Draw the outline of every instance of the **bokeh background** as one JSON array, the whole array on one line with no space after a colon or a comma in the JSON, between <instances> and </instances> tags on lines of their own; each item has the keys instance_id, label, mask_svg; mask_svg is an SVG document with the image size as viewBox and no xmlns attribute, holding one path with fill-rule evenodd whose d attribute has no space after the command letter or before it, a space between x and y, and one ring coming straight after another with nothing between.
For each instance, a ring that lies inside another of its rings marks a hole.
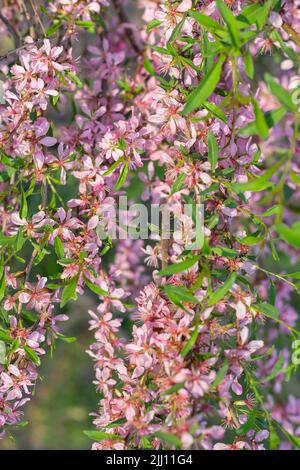
<instances>
[{"instance_id":1,"label":"bokeh background","mask_svg":"<svg viewBox=\"0 0 300 470\"><path fill-rule=\"evenodd\" d=\"M77 302L69 302L63 311L69 316L69 321L62 325L64 334L69 337L76 337L76 341L72 343L57 341L55 350L52 357L48 354L42 359L42 365L39 369L41 380L37 382L36 389L31 401L24 408L24 420L29 422L25 428L13 429L13 436L7 435L0 443L0 450L11 449L28 449L32 450L43 449L90 449L91 441L83 434L83 430L92 428L93 417L89 414L97 410L100 397L93 384L94 376L93 363L91 359L85 352L93 341L93 332L88 331L88 309L96 310L98 304L96 295L87 291L83 296L79 297ZM275 77L282 57L258 56L256 60L256 67L257 77L262 76L266 71L271 72ZM11 38L4 33L3 27L0 23L0 58L8 52L15 47ZM59 114L52 109L49 116L58 124L68 125L72 115L72 109L71 105L65 109L64 114ZM39 267L38 273L49 277L55 268L55 257L47 256ZM300 377L298 372L290 384L282 393L282 400L287 401L289 392L299 396L300 384ZM284 272L288 272L300 270L300 264L291 266L291 259L286 255L280 252L280 267ZM129 198L138 199L143 187L140 181L136 177L127 191ZM74 57L79 56L85 48L86 44L92 40L90 36L82 34L74 48ZM71 178L66 187L59 189L62 196L76 194L76 180ZM141 12L137 8L133 0L129 6L130 18L136 23L141 23ZM293 303L299 314L296 328L300 330L300 296L295 293L293 299ZM279 265L275 266L271 256L264 259L264 266L271 271L278 271ZM126 322L125 327L129 333L130 323ZM109 265L109 256L104 263ZM0 9L4 2L0 0ZM38 272L33 270L32 276ZM287 346L282 343L281 347Z\"/></svg>"}]
</instances>

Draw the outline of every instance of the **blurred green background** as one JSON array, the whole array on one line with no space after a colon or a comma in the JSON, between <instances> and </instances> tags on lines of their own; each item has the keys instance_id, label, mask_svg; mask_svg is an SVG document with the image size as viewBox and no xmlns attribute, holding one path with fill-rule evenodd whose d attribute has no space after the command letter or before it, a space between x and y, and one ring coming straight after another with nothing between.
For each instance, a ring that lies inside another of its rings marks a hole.
<instances>
[{"instance_id":1,"label":"blurred green background","mask_svg":"<svg viewBox=\"0 0 300 470\"><path fill-rule=\"evenodd\" d=\"M24 419L30 423L24 428L12 429L14 440L7 435L0 443L0 450L9 449L90 449L92 443L83 433L83 429L92 429L92 418L89 413L97 411L97 404L99 397L92 382L94 378L93 363L90 357L85 352L89 345L93 340L93 333L88 331L88 316L86 312L90 308L95 308L94 301L89 295L85 295L76 303L69 303L67 311L71 319L63 325L64 332L69 336L75 336L78 340L71 344L60 341L56 341L56 347L52 359L48 353L42 360L42 365L39 371L43 380L37 382L36 389L31 401L24 406Z\"/></svg>"}]
</instances>

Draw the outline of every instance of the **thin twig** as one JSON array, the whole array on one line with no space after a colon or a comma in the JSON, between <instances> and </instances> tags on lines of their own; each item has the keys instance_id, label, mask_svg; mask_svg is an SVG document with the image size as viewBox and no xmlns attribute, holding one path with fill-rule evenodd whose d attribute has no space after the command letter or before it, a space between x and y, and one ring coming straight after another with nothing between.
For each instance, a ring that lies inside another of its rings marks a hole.
<instances>
[{"instance_id":1,"label":"thin twig","mask_svg":"<svg viewBox=\"0 0 300 470\"><path fill-rule=\"evenodd\" d=\"M141 53L142 49L135 36L135 35L130 27L126 26L126 23L130 23L125 12L121 4L120 0L112 0L112 3L115 10L121 22L121 23L125 23L124 27L127 31L127 38L130 43L131 46L136 53L139 54Z\"/></svg>"},{"instance_id":2,"label":"thin twig","mask_svg":"<svg viewBox=\"0 0 300 470\"><path fill-rule=\"evenodd\" d=\"M18 33L14 27L6 17L2 15L1 11L0 14L0 18L1 20L5 25L10 34L13 36L16 48L18 48L21 44L21 39Z\"/></svg>"},{"instance_id":3,"label":"thin twig","mask_svg":"<svg viewBox=\"0 0 300 470\"><path fill-rule=\"evenodd\" d=\"M43 35L46 37L46 31L40 17L35 4L33 0L30 0L30 3L33 11L36 16L38 23L40 24Z\"/></svg>"},{"instance_id":4,"label":"thin twig","mask_svg":"<svg viewBox=\"0 0 300 470\"><path fill-rule=\"evenodd\" d=\"M287 32L292 37L299 47L300 47L300 34L295 31L288 23L284 22L282 26L282 27L286 33Z\"/></svg>"},{"instance_id":5,"label":"thin twig","mask_svg":"<svg viewBox=\"0 0 300 470\"><path fill-rule=\"evenodd\" d=\"M33 251L30 259L26 269L25 272L25 281L26 283L29 279L33 264L35 258L37 254L37 250L35 248Z\"/></svg>"},{"instance_id":6,"label":"thin twig","mask_svg":"<svg viewBox=\"0 0 300 470\"><path fill-rule=\"evenodd\" d=\"M43 39L39 39L31 43L29 43L23 44L23 45L8 52L4 55L0 57L0 63L8 58L9 56L19 52L25 49L30 46L36 45L37 46L42 43Z\"/></svg>"}]
</instances>

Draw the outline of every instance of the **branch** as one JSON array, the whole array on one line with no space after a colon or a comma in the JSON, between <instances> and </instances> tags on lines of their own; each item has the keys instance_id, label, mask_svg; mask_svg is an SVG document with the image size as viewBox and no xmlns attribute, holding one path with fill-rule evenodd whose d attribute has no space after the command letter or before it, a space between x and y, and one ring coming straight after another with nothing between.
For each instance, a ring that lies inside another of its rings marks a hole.
<instances>
[{"instance_id":1,"label":"branch","mask_svg":"<svg viewBox=\"0 0 300 470\"><path fill-rule=\"evenodd\" d=\"M112 0L112 3L121 23L125 23L124 27L127 31L127 36L126 36L131 46L136 53L139 54L141 53L142 49L135 36L131 28L125 25L130 22L129 21L126 14L121 5L121 4L120 0Z\"/></svg>"},{"instance_id":2,"label":"branch","mask_svg":"<svg viewBox=\"0 0 300 470\"><path fill-rule=\"evenodd\" d=\"M39 39L31 43L27 43L20 46L6 53L5 55L1 56L0 57L0 63L8 58L9 56L19 52L25 49L30 46L36 45L37 46L43 43L43 39Z\"/></svg>"},{"instance_id":3,"label":"branch","mask_svg":"<svg viewBox=\"0 0 300 470\"><path fill-rule=\"evenodd\" d=\"M20 37L18 33L14 27L6 17L2 15L1 11L0 13L0 18L1 20L5 25L10 34L13 36L16 48L19 48L21 45L21 41Z\"/></svg>"},{"instance_id":4,"label":"branch","mask_svg":"<svg viewBox=\"0 0 300 470\"><path fill-rule=\"evenodd\" d=\"M295 31L288 23L284 22L282 28L283 26L284 31L291 35L292 37L299 47L300 47L300 34Z\"/></svg>"}]
</instances>

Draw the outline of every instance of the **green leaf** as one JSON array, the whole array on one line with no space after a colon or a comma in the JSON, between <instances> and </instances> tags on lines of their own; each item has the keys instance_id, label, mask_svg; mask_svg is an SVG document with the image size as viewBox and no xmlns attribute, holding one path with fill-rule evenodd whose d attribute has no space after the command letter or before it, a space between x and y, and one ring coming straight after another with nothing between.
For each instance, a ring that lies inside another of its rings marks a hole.
<instances>
[{"instance_id":1,"label":"green leaf","mask_svg":"<svg viewBox=\"0 0 300 470\"><path fill-rule=\"evenodd\" d=\"M122 187L126 180L126 179L128 172L128 166L125 162L121 170L116 184L114 190L117 191Z\"/></svg>"},{"instance_id":2,"label":"green leaf","mask_svg":"<svg viewBox=\"0 0 300 470\"><path fill-rule=\"evenodd\" d=\"M201 81L197 88L193 90L187 98L186 104L182 113L184 115L185 115L202 106L203 102L213 93L220 79L222 70L222 65L225 59L224 55L221 55L211 70Z\"/></svg>"},{"instance_id":3,"label":"green leaf","mask_svg":"<svg viewBox=\"0 0 300 470\"><path fill-rule=\"evenodd\" d=\"M61 21L59 20L54 20L53 24L46 30L46 36L49 37L53 35L58 31L61 26Z\"/></svg>"},{"instance_id":4,"label":"green leaf","mask_svg":"<svg viewBox=\"0 0 300 470\"><path fill-rule=\"evenodd\" d=\"M280 439L273 426L270 426L270 439L269 437L270 445L270 450L277 450L280 444Z\"/></svg>"},{"instance_id":5,"label":"green leaf","mask_svg":"<svg viewBox=\"0 0 300 470\"><path fill-rule=\"evenodd\" d=\"M280 206L279 205L275 205L273 206L268 209L262 214L260 215L263 217L268 217L278 214L280 210Z\"/></svg>"},{"instance_id":6,"label":"green leaf","mask_svg":"<svg viewBox=\"0 0 300 470\"><path fill-rule=\"evenodd\" d=\"M269 181L269 180L273 175L282 165L284 162L284 158L275 164L269 169L261 176L254 179L246 183L234 183L227 185L230 189L236 192L247 191L261 191L275 184Z\"/></svg>"},{"instance_id":7,"label":"green leaf","mask_svg":"<svg viewBox=\"0 0 300 470\"><path fill-rule=\"evenodd\" d=\"M297 248L300 248L300 228L292 227L288 227L287 225L283 224L277 224L272 227L278 232L280 238L289 244Z\"/></svg>"},{"instance_id":8,"label":"green leaf","mask_svg":"<svg viewBox=\"0 0 300 470\"><path fill-rule=\"evenodd\" d=\"M254 108L254 112L256 120L256 128L260 137L264 140L268 138L269 134L269 128L265 118L265 116L263 112L255 99L252 99L253 106Z\"/></svg>"},{"instance_id":9,"label":"green leaf","mask_svg":"<svg viewBox=\"0 0 300 470\"><path fill-rule=\"evenodd\" d=\"M23 348L26 353L27 357L38 366L41 364L40 358L39 357L36 352L24 344L23 343Z\"/></svg>"},{"instance_id":10,"label":"green leaf","mask_svg":"<svg viewBox=\"0 0 300 470\"><path fill-rule=\"evenodd\" d=\"M189 15L190 16L196 20L201 26L203 26L210 31L215 32L221 31L224 32L225 28L220 24L214 20L209 16L207 16L197 11L191 11L190 10Z\"/></svg>"},{"instance_id":11,"label":"green leaf","mask_svg":"<svg viewBox=\"0 0 300 470\"><path fill-rule=\"evenodd\" d=\"M185 21L186 15L184 15L183 19L179 22L173 30L169 39L167 43L167 47L169 48L169 47L177 38L178 37L183 26Z\"/></svg>"},{"instance_id":12,"label":"green leaf","mask_svg":"<svg viewBox=\"0 0 300 470\"><path fill-rule=\"evenodd\" d=\"M179 191L183 188L186 177L186 175L183 171L183 173L179 174L176 180L172 186L171 190L171 194L174 194Z\"/></svg>"},{"instance_id":13,"label":"green leaf","mask_svg":"<svg viewBox=\"0 0 300 470\"><path fill-rule=\"evenodd\" d=\"M57 235L54 240L54 244L55 252L56 254L59 259L63 259L65 256L63 245L61 240Z\"/></svg>"},{"instance_id":14,"label":"green leaf","mask_svg":"<svg viewBox=\"0 0 300 470\"><path fill-rule=\"evenodd\" d=\"M78 276L75 276L65 288L64 288L62 293L60 307L63 308L67 303L69 301L72 299L75 300L77 300L77 296L76 291L78 280Z\"/></svg>"},{"instance_id":15,"label":"green leaf","mask_svg":"<svg viewBox=\"0 0 300 470\"><path fill-rule=\"evenodd\" d=\"M230 290L232 286L235 282L237 277L237 273L232 273L227 279L224 284L211 295L208 303L209 307L214 305L218 302L223 299Z\"/></svg>"},{"instance_id":16,"label":"green leaf","mask_svg":"<svg viewBox=\"0 0 300 470\"><path fill-rule=\"evenodd\" d=\"M143 64L143 65L145 69L151 76L155 76L155 71L152 64L147 57L146 59L145 57Z\"/></svg>"},{"instance_id":17,"label":"green leaf","mask_svg":"<svg viewBox=\"0 0 300 470\"><path fill-rule=\"evenodd\" d=\"M157 27L161 24L161 21L157 20L158 19L154 19L148 23L146 29L146 30L148 33Z\"/></svg>"},{"instance_id":18,"label":"green leaf","mask_svg":"<svg viewBox=\"0 0 300 470\"><path fill-rule=\"evenodd\" d=\"M216 4L219 11L222 17L228 28L232 43L235 47L236 49L240 49L241 43L239 35L239 31L237 21L235 17L231 11L224 2L220 0L216 0Z\"/></svg>"},{"instance_id":19,"label":"green leaf","mask_svg":"<svg viewBox=\"0 0 300 470\"><path fill-rule=\"evenodd\" d=\"M28 214L28 207L27 203L26 194L22 187L21 190L21 202L19 214L21 219L26 219L26 218Z\"/></svg>"},{"instance_id":20,"label":"green leaf","mask_svg":"<svg viewBox=\"0 0 300 470\"><path fill-rule=\"evenodd\" d=\"M5 364L6 360L6 346L4 342L2 341L0 341L0 364Z\"/></svg>"},{"instance_id":21,"label":"green leaf","mask_svg":"<svg viewBox=\"0 0 300 470\"><path fill-rule=\"evenodd\" d=\"M95 25L93 21L81 20L76 20L75 24L81 28L85 29L86 30L91 33L95 32Z\"/></svg>"},{"instance_id":22,"label":"green leaf","mask_svg":"<svg viewBox=\"0 0 300 470\"><path fill-rule=\"evenodd\" d=\"M236 430L237 435L240 436L247 434L247 433L249 430L254 428L255 423L257 415L257 410L255 409L253 409L249 416L247 421L241 427Z\"/></svg>"},{"instance_id":23,"label":"green leaf","mask_svg":"<svg viewBox=\"0 0 300 470\"><path fill-rule=\"evenodd\" d=\"M207 135L208 149L208 160L211 166L211 171L214 172L217 166L218 160L218 147L216 139L214 135L210 130Z\"/></svg>"},{"instance_id":24,"label":"green leaf","mask_svg":"<svg viewBox=\"0 0 300 470\"><path fill-rule=\"evenodd\" d=\"M164 396L166 395L167 396L172 394L175 393L180 390L184 387L184 383L180 383L176 384L171 387L161 394Z\"/></svg>"},{"instance_id":25,"label":"green leaf","mask_svg":"<svg viewBox=\"0 0 300 470\"><path fill-rule=\"evenodd\" d=\"M101 431L91 430L86 430L84 431L83 431L86 436L92 440L98 441L107 440L122 440L124 439L120 436L115 434L106 433Z\"/></svg>"},{"instance_id":26,"label":"green leaf","mask_svg":"<svg viewBox=\"0 0 300 470\"><path fill-rule=\"evenodd\" d=\"M277 82L274 79L269 73L265 74L265 80L267 83L272 93L285 108L292 112L296 112L297 110L297 105L293 103L291 95L291 93L284 88Z\"/></svg>"},{"instance_id":27,"label":"green leaf","mask_svg":"<svg viewBox=\"0 0 300 470\"><path fill-rule=\"evenodd\" d=\"M12 342L12 339L10 335L1 329L0 330L0 340L6 342Z\"/></svg>"},{"instance_id":28,"label":"green leaf","mask_svg":"<svg viewBox=\"0 0 300 470\"><path fill-rule=\"evenodd\" d=\"M3 275L0 281L0 301L4 298L5 292L6 283L5 282L5 276Z\"/></svg>"},{"instance_id":29,"label":"green leaf","mask_svg":"<svg viewBox=\"0 0 300 470\"><path fill-rule=\"evenodd\" d=\"M203 107L206 109L213 115L217 118L221 120L225 123L229 122L224 112L217 106L213 103L212 102L204 101L203 103Z\"/></svg>"},{"instance_id":30,"label":"green leaf","mask_svg":"<svg viewBox=\"0 0 300 470\"><path fill-rule=\"evenodd\" d=\"M67 77L81 89L82 87L83 89L83 84L79 78L80 77L78 77L74 74L68 71L66 71L64 72Z\"/></svg>"},{"instance_id":31,"label":"green leaf","mask_svg":"<svg viewBox=\"0 0 300 470\"><path fill-rule=\"evenodd\" d=\"M58 337L58 338L67 343L73 343L77 341L77 338L75 337L68 337L60 333L56 333L56 334Z\"/></svg>"},{"instance_id":32,"label":"green leaf","mask_svg":"<svg viewBox=\"0 0 300 470\"><path fill-rule=\"evenodd\" d=\"M245 27L245 25L249 25L256 24L259 30L263 27L265 23L269 13L271 4L271 0L268 0L262 5L258 2L245 7L237 17L239 27Z\"/></svg>"},{"instance_id":33,"label":"green leaf","mask_svg":"<svg viewBox=\"0 0 300 470\"><path fill-rule=\"evenodd\" d=\"M107 429L111 429L122 425L126 423L127 423L127 419L125 418L121 418L111 423L106 426Z\"/></svg>"},{"instance_id":34,"label":"green leaf","mask_svg":"<svg viewBox=\"0 0 300 470\"><path fill-rule=\"evenodd\" d=\"M217 387L223 380L229 368L229 363L227 359L225 359L222 366L218 372L215 379L212 384L213 387Z\"/></svg>"},{"instance_id":35,"label":"green leaf","mask_svg":"<svg viewBox=\"0 0 300 470\"><path fill-rule=\"evenodd\" d=\"M187 341L180 354L180 356L184 358L190 352L197 340L199 333L199 323L197 322L194 329L192 334L188 341Z\"/></svg>"},{"instance_id":36,"label":"green leaf","mask_svg":"<svg viewBox=\"0 0 300 470\"><path fill-rule=\"evenodd\" d=\"M164 285L163 287L162 285L162 289L166 294L170 300L174 301L174 299L180 302L198 303L199 301L187 288L183 286L169 285Z\"/></svg>"},{"instance_id":37,"label":"green leaf","mask_svg":"<svg viewBox=\"0 0 300 470\"><path fill-rule=\"evenodd\" d=\"M300 279L300 271L292 273L288 273L283 276L298 280Z\"/></svg>"},{"instance_id":38,"label":"green leaf","mask_svg":"<svg viewBox=\"0 0 300 470\"><path fill-rule=\"evenodd\" d=\"M287 432L283 426L280 423L273 419L272 422L273 425L279 429L296 448L300 449L300 438L297 437Z\"/></svg>"},{"instance_id":39,"label":"green leaf","mask_svg":"<svg viewBox=\"0 0 300 470\"><path fill-rule=\"evenodd\" d=\"M101 288L97 285L93 284L90 280L85 277L84 276L85 282L85 283L90 290L96 294L99 295L106 297L110 297L110 296L109 292L106 291Z\"/></svg>"},{"instance_id":40,"label":"green leaf","mask_svg":"<svg viewBox=\"0 0 300 470\"><path fill-rule=\"evenodd\" d=\"M249 50L247 50L244 58L245 66L245 70L248 77L252 80L254 76L254 66L251 54L250 54Z\"/></svg>"},{"instance_id":41,"label":"green leaf","mask_svg":"<svg viewBox=\"0 0 300 470\"><path fill-rule=\"evenodd\" d=\"M265 120L267 124L269 129L270 129L276 125L283 118L286 113L286 109L282 107L281 107L274 110L264 113ZM239 129L238 134L239 132L239 135L247 136L254 135L258 134L258 130L256 126L256 121L253 121L244 127Z\"/></svg>"},{"instance_id":42,"label":"green leaf","mask_svg":"<svg viewBox=\"0 0 300 470\"><path fill-rule=\"evenodd\" d=\"M299 186L300 186L300 176L294 172L293 171L290 173L290 177L292 181L293 182Z\"/></svg>"},{"instance_id":43,"label":"green leaf","mask_svg":"<svg viewBox=\"0 0 300 470\"><path fill-rule=\"evenodd\" d=\"M161 431L158 431L154 433L153 436L156 437L170 445L177 447L175 448L180 448L181 446L181 439L178 437L174 435L166 433Z\"/></svg>"},{"instance_id":44,"label":"green leaf","mask_svg":"<svg viewBox=\"0 0 300 470\"><path fill-rule=\"evenodd\" d=\"M194 256L190 258L189 258L184 261L174 264L171 265L165 268L158 273L159 276L166 276L182 272L190 268L195 265L195 263L199 260L199 256Z\"/></svg>"},{"instance_id":45,"label":"green leaf","mask_svg":"<svg viewBox=\"0 0 300 470\"><path fill-rule=\"evenodd\" d=\"M3 247L10 246L14 244L16 238L15 236L9 237L6 236L1 233L0 234L0 246Z\"/></svg>"},{"instance_id":46,"label":"green leaf","mask_svg":"<svg viewBox=\"0 0 300 470\"><path fill-rule=\"evenodd\" d=\"M277 319L279 316L279 311L275 306L268 303L261 303L257 304L252 304L252 308L260 313L265 314L265 315L274 319Z\"/></svg>"},{"instance_id":47,"label":"green leaf","mask_svg":"<svg viewBox=\"0 0 300 470\"><path fill-rule=\"evenodd\" d=\"M278 361L277 361L272 370L270 374L261 381L261 383L265 383L270 381L277 377L282 371L284 364L284 358L282 354L280 353Z\"/></svg>"}]
</instances>

